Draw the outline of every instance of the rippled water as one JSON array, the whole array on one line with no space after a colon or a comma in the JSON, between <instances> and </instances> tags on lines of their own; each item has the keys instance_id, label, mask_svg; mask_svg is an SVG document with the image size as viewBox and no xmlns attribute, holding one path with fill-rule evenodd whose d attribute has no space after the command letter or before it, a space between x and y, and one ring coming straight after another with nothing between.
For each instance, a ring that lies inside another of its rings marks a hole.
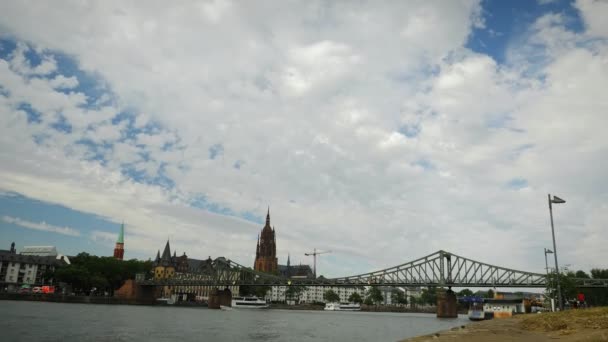
<instances>
[{"instance_id":1,"label":"rippled water","mask_svg":"<svg viewBox=\"0 0 608 342\"><path fill-rule=\"evenodd\" d=\"M200 308L73 304L16 301L0 301L0 335L3 341L194 341L393 341L462 325L468 322L465 316L454 319L437 319L434 315L397 313L343 312L276 310L239 310L225 311Z\"/></svg>"}]
</instances>

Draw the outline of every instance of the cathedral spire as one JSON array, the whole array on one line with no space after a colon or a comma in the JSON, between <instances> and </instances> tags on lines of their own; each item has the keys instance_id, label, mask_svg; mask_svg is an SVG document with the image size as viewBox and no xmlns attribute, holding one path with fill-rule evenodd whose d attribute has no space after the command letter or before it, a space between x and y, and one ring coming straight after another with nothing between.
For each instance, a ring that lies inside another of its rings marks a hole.
<instances>
[{"instance_id":1,"label":"cathedral spire","mask_svg":"<svg viewBox=\"0 0 608 342\"><path fill-rule=\"evenodd\" d=\"M270 226L270 218L269 209L269 205L268 208L266 219L266 226Z\"/></svg>"}]
</instances>

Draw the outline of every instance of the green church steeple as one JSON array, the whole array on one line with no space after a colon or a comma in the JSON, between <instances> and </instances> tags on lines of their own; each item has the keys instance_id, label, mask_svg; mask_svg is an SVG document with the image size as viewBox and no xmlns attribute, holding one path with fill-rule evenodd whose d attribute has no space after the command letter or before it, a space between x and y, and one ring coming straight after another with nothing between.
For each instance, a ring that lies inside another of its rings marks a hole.
<instances>
[{"instance_id":1,"label":"green church steeple","mask_svg":"<svg viewBox=\"0 0 608 342\"><path fill-rule=\"evenodd\" d=\"M124 244L124 221L121 225L121 226L118 238L116 242L119 243Z\"/></svg>"}]
</instances>

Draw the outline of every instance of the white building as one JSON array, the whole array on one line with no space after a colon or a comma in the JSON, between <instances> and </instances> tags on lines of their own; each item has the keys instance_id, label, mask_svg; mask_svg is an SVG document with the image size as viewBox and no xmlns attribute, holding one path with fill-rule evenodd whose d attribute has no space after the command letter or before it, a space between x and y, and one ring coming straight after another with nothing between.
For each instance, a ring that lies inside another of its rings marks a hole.
<instances>
[{"instance_id":1,"label":"white building","mask_svg":"<svg viewBox=\"0 0 608 342\"><path fill-rule=\"evenodd\" d=\"M359 293L362 299L365 297L366 288L357 287L333 286L308 286L304 292L300 296L300 303L304 303L325 302L323 296L326 291L332 290L340 296L340 302L348 302L351 295L356 292ZM286 302L286 294L287 286L273 286L266 296L267 299L277 302Z\"/></svg>"},{"instance_id":2,"label":"white building","mask_svg":"<svg viewBox=\"0 0 608 342\"><path fill-rule=\"evenodd\" d=\"M65 264L69 264L69 260L66 256L58 255L54 247L51 249L55 251L55 255L48 255L50 250L39 251L43 256L35 254L35 251L30 250L30 254L16 254L15 245L13 242L10 250L0 250L0 283L3 289L10 290L14 290L24 284L37 285L46 285L51 280L43 278L49 273L46 271L52 271L58 266Z\"/></svg>"}]
</instances>

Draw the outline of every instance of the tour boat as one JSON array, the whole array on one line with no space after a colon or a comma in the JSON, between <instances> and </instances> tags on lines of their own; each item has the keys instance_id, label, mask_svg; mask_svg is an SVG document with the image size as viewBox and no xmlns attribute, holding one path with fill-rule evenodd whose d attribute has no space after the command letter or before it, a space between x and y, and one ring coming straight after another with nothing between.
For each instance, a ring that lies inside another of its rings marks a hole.
<instances>
[{"instance_id":1,"label":"tour boat","mask_svg":"<svg viewBox=\"0 0 608 342\"><path fill-rule=\"evenodd\" d=\"M356 303L327 303L324 309L324 310L331 311L360 311L361 309L360 305Z\"/></svg>"},{"instance_id":2,"label":"tour boat","mask_svg":"<svg viewBox=\"0 0 608 342\"><path fill-rule=\"evenodd\" d=\"M265 301L256 297L234 297L232 300L232 308L242 308L253 309L268 308L269 304Z\"/></svg>"},{"instance_id":3,"label":"tour boat","mask_svg":"<svg viewBox=\"0 0 608 342\"><path fill-rule=\"evenodd\" d=\"M485 319L485 315L483 306L483 302L471 302L469 307L468 314L469 319L473 321L478 321L483 320Z\"/></svg>"}]
</instances>

